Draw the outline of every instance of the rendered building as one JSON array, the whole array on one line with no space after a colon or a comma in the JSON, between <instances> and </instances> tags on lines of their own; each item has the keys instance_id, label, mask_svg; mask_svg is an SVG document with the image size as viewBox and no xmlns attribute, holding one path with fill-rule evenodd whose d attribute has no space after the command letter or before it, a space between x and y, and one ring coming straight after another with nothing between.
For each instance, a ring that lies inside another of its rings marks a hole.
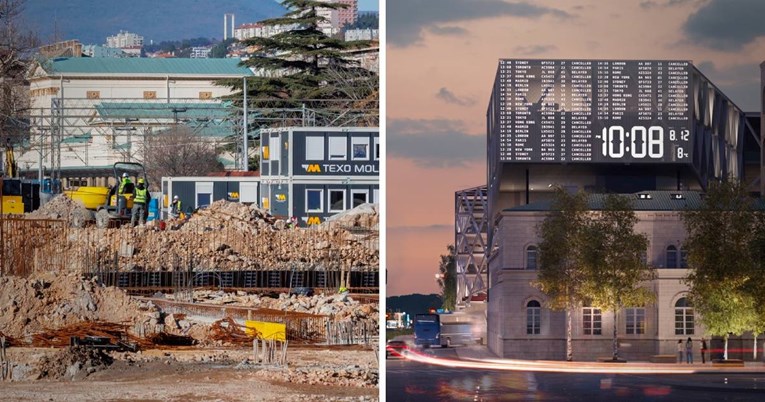
<instances>
[{"instance_id":1,"label":"rendered building","mask_svg":"<svg viewBox=\"0 0 765 402\"><path fill-rule=\"evenodd\" d=\"M657 278L647 285L657 294L654 305L625 308L617 314L618 335L621 342L620 355L628 359L649 360L653 355L674 354L678 339L699 339L705 332L684 295L688 291L681 279L687 274L684 228L679 211L700 205L701 195L710 181L732 176L750 184L752 193L759 192L761 172L759 114L745 114L688 61L623 60L500 60L487 113L487 186L456 192L456 260L460 276L458 295L464 305L479 296L487 297L486 312L487 327L486 341L491 351L506 358L565 359L565 312L546 309L545 295L531 286L537 267L538 226L548 214L554 187L590 193L590 209L600 210L604 193L620 193L632 197L639 222L635 230L649 236L648 262L657 268ZM611 354L611 330L614 316L593 306L582 306L574 315L574 351L576 360L593 360Z\"/></svg>"}]
</instances>

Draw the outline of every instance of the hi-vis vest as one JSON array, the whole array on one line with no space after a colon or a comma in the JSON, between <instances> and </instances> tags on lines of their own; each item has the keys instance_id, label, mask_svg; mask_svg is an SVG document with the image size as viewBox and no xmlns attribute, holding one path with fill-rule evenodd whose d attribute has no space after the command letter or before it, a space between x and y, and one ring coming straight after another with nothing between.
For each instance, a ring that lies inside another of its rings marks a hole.
<instances>
[{"instance_id":1,"label":"hi-vis vest","mask_svg":"<svg viewBox=\"0 0 765 402\"><path fill-rule=\"evenodd\" d=\"M147 200L147 198L148 191L145 187L144 189L136 188L135 191L135 196L134 203L145 204Z\"/></svg>"},{"instance_id":2,"label":"hi-vis vest","mask_svg":"<svg viewBox=\"0 0 765 402\"><path fill-rule=\"evenodd\" d=\"M172 203L172 211L176 213L179 213L181 210L181 202L182 201L178 200Z\"/></svg>"},{"instance_id":3,"label":"hi-vis vest","mask_svg":"<svg viewBox=\"0 0 765 402\"><path fill-rule=\"evenodd\" d=\"M126 178L121 181L118 191L119 194L123 194L125 187L127 184L131 183L130 179Z\"/></svg>"}]
</instances>

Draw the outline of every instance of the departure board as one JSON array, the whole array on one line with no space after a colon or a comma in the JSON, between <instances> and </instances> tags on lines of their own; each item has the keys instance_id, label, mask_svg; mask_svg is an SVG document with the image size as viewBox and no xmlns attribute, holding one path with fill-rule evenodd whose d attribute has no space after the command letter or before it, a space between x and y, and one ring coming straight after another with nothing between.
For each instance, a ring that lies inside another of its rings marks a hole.
<instances>
[{"instance_id":1,"label":"departure board","mask_svg":"<svg viewBox=\"0 0 765 402\"><path fill-rule=\"evenodd\" d=\"M498 136L499 154L501 162L602 163L692 163L692 150L691 63L687 61L549 60L528 60L502 59L499 65L494 100L499 123L495 132Z\"/></svg>"}]
</instances>

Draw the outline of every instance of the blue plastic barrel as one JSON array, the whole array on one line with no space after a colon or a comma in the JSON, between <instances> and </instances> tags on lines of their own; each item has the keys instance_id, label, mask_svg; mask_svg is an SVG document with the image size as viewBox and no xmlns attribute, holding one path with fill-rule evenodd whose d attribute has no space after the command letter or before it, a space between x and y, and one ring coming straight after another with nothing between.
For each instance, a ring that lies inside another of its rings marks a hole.
<instances>
[{"instance_id":1,"label":"blue plastic barrel","mask_svg":"<svg viewBox=\"0 0 765 402\"><path fill-rule=\"evenodd\" d=\"M159 219L159 201L157 198L153 198L149 200L147 221L151 221L157 219Z\"/></svg>"}]
</instances>

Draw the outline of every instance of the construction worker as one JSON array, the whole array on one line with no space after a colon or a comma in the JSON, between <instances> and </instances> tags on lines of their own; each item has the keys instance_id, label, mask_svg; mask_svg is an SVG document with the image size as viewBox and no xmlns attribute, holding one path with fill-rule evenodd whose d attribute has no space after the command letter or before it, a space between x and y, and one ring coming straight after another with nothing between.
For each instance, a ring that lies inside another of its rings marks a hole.
<instances>
[{"instance_id":1,"label":"construction worker","mask_svg":"<svg viewBox=\"0 0 765 402\"><path fill-rule=\"evenodd\" d=\"M119 194L132 193L133 187L132 183L127 172L122 174L122 179L119 186L118 193Z\"/></svg>"},{"instance_id":2,"label":"construction worker","mask_svg":"<svg viewBox=\"0 0 765 402\"><path fill-rule=\"evenodd\" d=\"M178 196L176 195L175 195L171 204L170 212L170 216L171 218L176 219L180 217L182 211L181 202Z\"/></svg>"},{"instance_id":3,"label":"construction worker","mask_svg":"<svg viewBox=\"0 0 765 402\"><path fill-rule=\"evenodd\" d=\"M143 178L139 178L135 191L131 216L131 226L135 226L137 218L143 226L145 223L146 206L151 198L147 188L145 186L145 182Z\"/></svg>"}]
</instances>

